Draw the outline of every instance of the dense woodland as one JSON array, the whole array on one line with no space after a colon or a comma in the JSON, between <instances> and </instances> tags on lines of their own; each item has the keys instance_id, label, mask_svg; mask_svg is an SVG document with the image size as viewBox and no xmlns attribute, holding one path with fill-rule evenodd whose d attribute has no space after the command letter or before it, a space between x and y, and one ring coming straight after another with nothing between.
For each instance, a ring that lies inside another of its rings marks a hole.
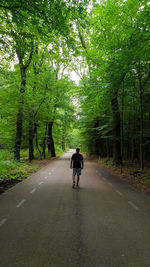
<instances>
[{"instance_id":1,"label":"dense woodland","mask_svg":"<svg viewBox=\"0 0 150 267\"><path fill-rule=\"evenodd\" d=\"M15 161L19 161L23 157L28 157L30 162L35 158L53 157L69 148L80 146L83 152L100 155L100 157L113 158L114 165L122 165L124 160L138 161L140 169L144 169L144 162L150 160L150 2L145 0L99 0L95 1L77 0L55 0L21 1L1 0L0 5L0 109L0 145L1 161L6 153L12 158L12 154ZM81 78L78 85L70 79L69 74L73 70Z\"/></svg>"},{"instance_id":2,"label":"dense woodland","mask_svg":"<svg viewBox=\"0 0 150 267\"><path fill-rule=\"evenodd\" d=\"M113 157L114 164L122 164L123 159L139 160L142 170L144 167L144 159L149 159L150 155L150 59L150 2L146 1L126 1L102 1L102 4L96 4L88 17L88 24L85 31L80 32L80 38L89 69L88 77L84 76L80 92L81 96L82 117L81 120L84 125L83 134L85 143L88 147L90 152L99 154L103 157Z\"/></svg>"}]
</instances>

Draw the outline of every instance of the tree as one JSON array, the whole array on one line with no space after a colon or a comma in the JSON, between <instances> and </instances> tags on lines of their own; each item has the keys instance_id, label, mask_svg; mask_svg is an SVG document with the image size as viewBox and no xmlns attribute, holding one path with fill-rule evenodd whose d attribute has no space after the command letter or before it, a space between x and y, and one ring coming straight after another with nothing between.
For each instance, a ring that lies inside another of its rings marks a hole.
<instances>
[{"instance_id":1,"label":"tree","mask_svg":"<svg viewBox=\"0 0 150 267\"><path fill-rule=\"evenodd\" d=\"M126 76L133 66L147 49L148 34L148 11L149 7L146 1L141 1L134 3L134 7L132 1L116 1L112 0L110 1L106 1L102 4L95 3L89 17L86 29L80 26L79 31L79 37L81 41L81 44L85 51L84 56L86 55L87 61L89 68L89 76L99 80L101 84L99 82L99 94L101 91L101 86L106 85L110 92L110 102L112 111L113 123L113 155L114 165L122 164L121 145L121 140L120 127L121 125L119 92L126 77ZM143 46L143 42L145 42L145 46Z\"/></svg>"},{"instance_id":2,"label":"tree","mask_svg":"<svg viewBox=\"0 0 150 267\"><path fill-rule=\"evenodd\" d=\"M16 126L16 137L14 149L14 157L16 160L20 160L20 153L22 137L23 110L24 102L24 95L26 88L26 72L31 62L34 48L36 51L36 45L37 39L41 38L43 43L50 43L53 36L58 33L66 37L69 33L71 27L69 23L69 15L70 13L69 8L65 2L66 1L55 1L51 2L47 1L39 1L38 3L34 3L34 1L27 1L26 4L15 1L12 4L12 1L2 1L0 7L2 8L1 17L3 19L1 32L2 36L2 42L7 49L7 46L11 46L13 51L15 51L18 58L20 69L21 82L20 89L20 96L19 103ZM33 152L31 148L30 153L30 157L33 157ZM32 145L32 141L30 138L30 148Z\"/></svg>"}]
</instances>

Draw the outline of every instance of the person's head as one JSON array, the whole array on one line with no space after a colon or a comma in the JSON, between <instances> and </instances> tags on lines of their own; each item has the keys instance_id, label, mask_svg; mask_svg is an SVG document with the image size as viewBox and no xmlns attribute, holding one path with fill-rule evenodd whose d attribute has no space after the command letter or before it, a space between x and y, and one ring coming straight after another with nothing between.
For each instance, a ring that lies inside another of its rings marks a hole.
<instances>
[{"instance_id":1,"label":"person's head","mask_svg":"<svg viewBox=\"0 0 150 267\"><path fill-rule=\"evenodd\" d=\"M78 148L76 148L76 152L79 153L80 149Z\"/></svg>"}]
</instances>

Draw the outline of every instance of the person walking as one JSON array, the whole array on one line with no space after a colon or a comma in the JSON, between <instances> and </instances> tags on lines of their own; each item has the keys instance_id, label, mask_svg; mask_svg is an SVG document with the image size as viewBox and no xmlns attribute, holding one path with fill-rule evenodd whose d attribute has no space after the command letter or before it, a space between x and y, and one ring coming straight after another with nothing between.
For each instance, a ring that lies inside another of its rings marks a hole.
<instances>
[{"instance_id":1,"label":"person walking","mask_svg":"<svg viewBox=\"0 0 150 267\"><path fill-rule=\"evenodd\" d=\"M72 187L74 190L75 186L75 177L77 174L77 181L76 186L79 187L79 183L81 172L81 168L82 170L84 165L83 158L82 154L78 153L80 152L80 149L78 148L76 148L76 153L73 154L71 160L70 166L71 170L73 167L73 174L72 179L73 177L73 183Z\"/></svg>"}]
</instances>

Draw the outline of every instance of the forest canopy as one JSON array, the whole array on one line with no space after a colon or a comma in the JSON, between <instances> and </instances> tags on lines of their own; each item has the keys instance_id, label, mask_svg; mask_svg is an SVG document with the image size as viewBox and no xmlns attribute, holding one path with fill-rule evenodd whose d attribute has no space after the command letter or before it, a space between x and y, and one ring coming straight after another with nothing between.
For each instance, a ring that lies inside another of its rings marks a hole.
<instances>
[{"instance_id":1,"label":"forest canopy","mask_svg":"<svg viewBox=\"0 0 150 267\"><path fill-rule=\"evenodd\" d=\"M140 162L141 169L144 169L144 160L149 160L150 154L150 18L150 2L145 0L127 0L83 1L68 0L40 1L18 1L2 0L0 4L0 91L0 148L1 152L5 150L13 152L15 160L20 161L23 151L28 151L29 162L36 157L44 158L48 156L53 157L71 147L80 146L84 152L100 155L102 157L113 158L113 164L122 165L124 159L136 160ZM70 79L70 75L73 71L80 79L79 85Z\"/></svg>"}]
</instances>

